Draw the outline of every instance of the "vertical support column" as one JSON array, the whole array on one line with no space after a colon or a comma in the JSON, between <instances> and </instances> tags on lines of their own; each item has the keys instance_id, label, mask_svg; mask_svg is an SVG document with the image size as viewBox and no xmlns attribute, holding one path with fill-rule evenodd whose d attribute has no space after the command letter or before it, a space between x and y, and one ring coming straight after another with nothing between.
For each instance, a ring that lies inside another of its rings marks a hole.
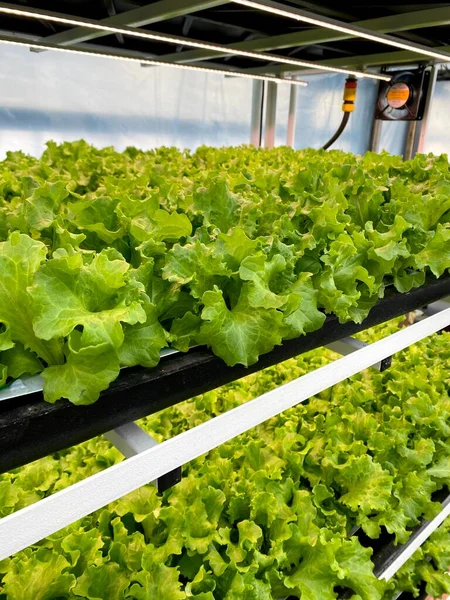
<instances>
[{"instance_id":1,"label":"vertical support column","mask_svg":"<svg viewBox=\"0 0 450 600\"><path fill-rule=\"evenodd\" d=\"M264 138L264 146L267 148L273 148L275 143L276 112L277 96L277 83L269 80L267 84L266 103L266 114Z\"/></svg>"},{"instance_id":2,"label":"vertical support column","mask_svg":"<svg viewBox=\"0 0 450 600\"><path fill-rule=\"evenodd\" d=\"M290 93L289 108L287 130L287 138L286 142L287 146L294 147L296 118L297 98L298 86L294 85L290 85Z\"/></svg>"},{"instance_id":3,"label":"vertical support column","mask_svg":"<svg viewBox=\"0 0 450 600\"><path fill-rule=\"evenodd\" d=\"M250 144L256 147L260 147L262 143L262 119L263 105L264 85L264 81L260 80L253 80L252 97L251 121Z\"/></svg>"},{"instance_id":4,"label":"vertical support column","mask_svg":"<svg viewBox=\"0 0 450 600\"><path fill-rule=\"evenodd\" d=\"M413 121L409 123L404 158L407 159L412 159L418 153L422 153L424 149L426 133L431 111L432 102L438 74L439 66L437 65L432 65L430 71L430 77L425 104L424 114L421 121Z\"/></svg>"},{"instance_id":5,"label":"vertical support column","mask_svg":"<svg viewBox=\"0 0 450 600\"><path fill-rule=\"evenodd\" d=\"M382 121L374 118L371 139L371 144L370 151L375 152L380 152L380 143L381 133Z\"/></svg>"},{"instance_id":6,"label":"vertical support column","mask_svg":"<svg viewBox=\"0 0 450 600\"><path fill-rule=\"evenodd\" d=\"M423 153L424 149L426 133L429 122L432 105L437 79L439 69L439 65L433 64L431 68L429 85L427 95L424 114L420 126L417 138L417 153Z\"/></svg>"},{"instance_id":7,"label":"vertical support column","mask_svg":"<svg viewBox=\"0 0 450 600\"><path fill-rule=\"evenodd\" d=\"M405 160L409 160L413 158L417 151L416 141L417 125L418 121L410 121L408 124L407 134L405 143L404 158Z\"/></svg>"}]
</instances>

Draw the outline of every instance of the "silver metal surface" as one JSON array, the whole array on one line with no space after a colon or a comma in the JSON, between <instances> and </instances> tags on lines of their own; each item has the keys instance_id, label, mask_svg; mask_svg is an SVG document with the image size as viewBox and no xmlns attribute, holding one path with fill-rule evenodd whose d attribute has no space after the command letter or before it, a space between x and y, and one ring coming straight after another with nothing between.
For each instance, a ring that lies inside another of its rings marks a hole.
<instances>
[{"instance_id":1,"label":"silver metal surface","mask_svg":"<svg viewBox=\"0 0 450 600\"><path fill-rule=\"evenodd\" d=\"M277 84L273 82L268 82L266 88L266 109L264 133L264 147L269 148L273 148L275 143L276 113L277 97Z\"/></svg>"},{"instance_id":2,"label":"silver metal surface","mask_svg":"<svg viewBox=\"0 0 450 600\"><path fill-rule=\"evenodd\" d=\"M288 114L287 133L287 137L286 142L287 146L294 147L295 139L296 112L297 108L297 104L298 88L295 86L290 86L290 93Z\"/></svg>"},{"instance_id":3,"label":"silver metal surface","mask_svg":"<svg viewBox=\"0 0 450 600\"><path fill-rule=\"evenodd\" d=\"M408 124L407 134L405 143L404 158L406 160L410 160L415 156L416 152L416 142L415 144L417 125L418 121L410 121Z\"/></svg>"},{"instance_id":4,"label":"silver metal surface","mask_svg":"<svg viewBox=\"0 0 450 600\"><path fill-rule=\"evenodd\" d=\"M159 443L141 428L136 423L132 422L119 427L104 434L107 439L127 458L134 456L157 445Z\"/></svg>"},{"instance_id":5,"label":"silver metal surface","mask_svg":"<svg viewBox=\"0 0 450 600\"><path fill-rule=\"evenodd\" d=\"M425 107L424 114L419 126L418 137L416 140L417 153L423 153L425 144L425 139L430 118L433 102L434 93L437 81L437 77L439 69L438 65L432 65L431 68L430 78Z\"/></svg>"},{"instance_id":6,"label":"silver metal surface","mask_svg":"<svg viewBox=\"0 0 450 600\"><path fill-rule=\"evenodd\" d=\"M423 118L419 121L411 121L409 124L406 143L404 158L408 160L413 158L418 153L423 152L425 137L433 100L433 96L436 84L439 67L433 64L430 68L430 78L425 102L425 106Z\"/></svg>"},{"instance_id":7,"label":"silver metal surface","mask_svg":"<svg viewBox=\"0 0 450 600\"><path fill-rule=\"evenodd\" d=\"M433 303L424 308L420 311L416 311L422 313L415 320L422 320L437 313L450 307L450 296L446 297Z\"/></svg>"},{"instance_id":8,"label":"silver metal surface","mask_svg":"<svg viewBox=\"0 0 450 600\"><path fill-rule=\"evenodd\" d=\"M355 338L349 336L337 341L327 345L326 347L342 356L346 356L367 346L368 344L362 341ZM378 361L371 366L377 370L381 370L382 361Z\"/></svg>"},{"instance_id":9,"label":"silver metal surface","mask_svg":"<svg viewBox=\"0 0 450 600\"><path fill-rule=\"evenodd\" d=\"M251 121L250 144L256 147L260 147L262 139L262 117L263 105L264 85L263 81L256 80L253 81L252 94Z\"/></svg>"},{"instance_id":10,"label":"silver metal surface","mask_svg":"<svg viewBox=\"0 0 450 600\"><path fill-rule=\"evenodd\" d=\"M42 391L43 387L43 380L41 376L38 375L16 380L0 389L0 402L21 396L25 396L33 393Z\"/></svg>"},{"instance_id":11,"label":"silver metal surface","mask_svg":"<svg viewBox=\"0 0 450 600\"><path fill-rule=\"evenodd\" d=\"M382 125L382 121L374 118L373 121L372 131L371 138L371 145L370 150L373 152L379 152L380 148L380 142Z\"/></svg>"}]
</instances>

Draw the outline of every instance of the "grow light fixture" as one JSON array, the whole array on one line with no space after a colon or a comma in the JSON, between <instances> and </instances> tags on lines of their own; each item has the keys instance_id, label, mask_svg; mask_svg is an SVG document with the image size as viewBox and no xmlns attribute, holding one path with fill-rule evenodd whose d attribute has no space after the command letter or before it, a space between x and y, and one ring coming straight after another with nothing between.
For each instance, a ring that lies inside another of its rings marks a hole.
<instances>
[{"instance_id":1,"label":"grow light fixture","mask_svg":"<svg viewBox=\"0 0 450 600\"><path fill-rule=\"evenodd\" d=\"M81 55L96 56L104 58L130 62L136 62L142 64L195 71L207 72L255 80L270 81L301 86L308 86L306 82L290 78L283 78L267 75L259 75L236 71L217 69L212 67L208 67L188 65L167 62L144 58L109 53L93 50L82 50L43 44L36 42L20 41L2 38L0 43L5 44L42 50L70 53Z\"/></svg>"},{"instance_id":2,"label":"grow light fixture","mask_svg":"<svg viewBox=\"0 0 450 600\"><path fill-rule=\"evenodd\" d=\"M146 30L124 26L120 27L105 25L100 22L56 14L46 11L17 8L12 5L0 3L0 13L58 23L65 25L84 27L114 34L120 34L133 37L194 48L214 51L228 55L240 56L282 64L290 65L299 68L309 68L324 71L388 81L390 77L386 75L349 70L342 68L316 64L310 61L305 61L277 55L234 49L217 44L209 43L176 36L154 33Z\"/></svg>"},{"instance_id":3,"label":"grow light fixture","mask_svg":"<svg viewBox=\"0 0 450 600\"><path fill-rule=\"evenodd\" d=\"M375 32L361 27L349 25L343 22L291 7L287 9L282 5L271 0L263 0L259 1L249 0L230 0L234 3L298 21L346 34L352 37L357 37L372 41L432 58L445 61L450 63L450 54L436 51L423 45L405 41L390 35Z\"/></svg>"}]
</instances>

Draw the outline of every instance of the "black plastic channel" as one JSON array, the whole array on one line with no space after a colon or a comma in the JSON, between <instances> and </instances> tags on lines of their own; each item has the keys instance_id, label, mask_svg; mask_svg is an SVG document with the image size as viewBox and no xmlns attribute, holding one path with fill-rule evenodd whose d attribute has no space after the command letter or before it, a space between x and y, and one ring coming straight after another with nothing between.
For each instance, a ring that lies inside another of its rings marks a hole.
<instances>
[{"instance_id":1,"label":"black plastic channel","mask_svg":"<svg viewBox=\"0 0 450 600\"><path fill-rule=\"evenodd\" d=\"M393 539L382 547L375 551L372 560L374 564L374 572L377 577L380 577L385 571L396 559L402 555L406 548L410 546L430 523L430 520L422 519L419 525L418 525L413 529L410 537L405 544L395 544ZM433 501L447 504L450 500L449 490L445 488L434 493L432 496Z\"/></svg>"},{"instance_id":2,"label":"black plastic channel","mask_svg":"<svg viewBox=\"0 0 450 600\"><path fill-rule=\"evenodd\" d=\"M410 544L414 542L417 538L428 525L430 521L422 518L418 524L410 530L410 536L408 540L405 544L395 544L395 536L389 533L383 528L380 537L375 539L368 537L359 527L354 534L358 537L361 546L372 548L373 550L372 561L374 565L374 574L379 578L394 561L406 551ZM445 486L444 488L436 491L432 494L432 501L442 503L442 511L445 505L450 501L450 490ZM357 594L353 590L347 589L339 593L339 600L349 600ZM401 592L394 600L408 600L413 597L406 592ZM421 592L425 593L425 582L422 587ZM295 600L293 596L286 600ZM424 598L428 596L425 594Z\"/></svg>"},{"instance_id":3,"label":"black plastic channel","mask_svg":"<svg viewBox=\"0 0 450 600\"><path fill-rule=\"evenodd\" d=\"M403 294L390 290L372 309L367 319L361 324L350 323L340 324L335 316L329 316L320 330L286 342L261 357L257 363L248 368L241 366L227 367L223 361L204 348L196 348L185 354L175 354L166 358L155 369L136 368L123 370L120 376L101 396L97 402L89 406L75 406L64 399L52 405L45 402L41 392L0 403L0 472L5 472L57 451L64 449L195 396L206 392L275 364L313 349L318 348L436 301L450 294L450 276L438 279L430 278L424 286Z\"/></svg>"}]
</instances>

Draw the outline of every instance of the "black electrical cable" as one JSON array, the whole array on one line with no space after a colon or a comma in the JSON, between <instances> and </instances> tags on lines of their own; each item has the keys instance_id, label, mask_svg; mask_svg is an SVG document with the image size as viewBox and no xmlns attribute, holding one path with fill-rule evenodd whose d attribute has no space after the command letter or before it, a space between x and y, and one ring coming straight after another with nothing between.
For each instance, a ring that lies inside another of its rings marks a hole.
<instances>
[{"instance_id":1,"label":"black electrical cable","mask_svg":"<svg viewBox=\"0 0 450 600\"><path fill-rule=\"evenodd\" d=\"M350 114L350 112L344 112L343 118L339 127L335 133L330 139L330 140L321 148L325 150L329 148L340 136L344 130L349 120Z\"/></svg>"}]
</instances>

